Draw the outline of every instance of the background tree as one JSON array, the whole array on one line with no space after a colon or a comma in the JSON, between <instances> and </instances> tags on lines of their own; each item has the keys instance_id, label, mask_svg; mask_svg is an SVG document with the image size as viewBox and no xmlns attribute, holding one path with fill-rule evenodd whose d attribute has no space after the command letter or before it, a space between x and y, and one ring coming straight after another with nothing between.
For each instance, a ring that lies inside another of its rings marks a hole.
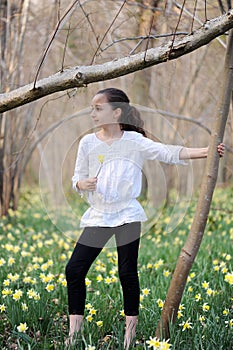
<instances>
[{"instance_id":1,"label":"background tree","mask_svg":"<svg viewBox=\"0 0 233 350\"><path fill-rule=\"evenodd\" d=\"M176 320L179 306L190 270L200 247L204 233L214 191L217 179L218 173L219 157L216 151L217 145L222 142L227 121L233 86L233 74L232 70L233 60L233 31L230 32L228 47L226 54L222 88L214 126L210 144L208 157L197 206L191 229L184 246L181 250L168 292L162 313L161 319L157 328L156 333L159 338L166 339L170 338L170 330L169 332L170 323L174 323Z\"/></svg>"}]
</instances>

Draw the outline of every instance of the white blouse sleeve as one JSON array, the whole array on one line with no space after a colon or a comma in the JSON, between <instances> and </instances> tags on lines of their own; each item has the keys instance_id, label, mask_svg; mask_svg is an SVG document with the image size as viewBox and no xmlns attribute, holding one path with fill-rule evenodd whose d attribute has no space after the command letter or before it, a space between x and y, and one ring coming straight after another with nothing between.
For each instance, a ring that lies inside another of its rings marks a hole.
<instances>
[{"instance_id":1,"label":"white blouse sleeve","mask_svg":"<svg viewBox=\"0 0 233 350\"><path fill-rule=\"evenodd\" d=\"M78 192L82 192L77 189L76 185L79 180L82 180L88 178L89 176L88 156L87 151L87 143L85 142L85 138L81 139L79 145L76 160L74 172L74 174L72 178L72 187Z\"/></svg>"},{"instance_id":2,"label":"white blouse sleeve","mask_svg":"<svg viewBox=\"0 0 233 350\"><path fill-rule=\"evenodd\" d=\"M187 164L187 163L179 158L180 152L181 151L183 147L182 146L172 145L167 145L157 142L155 142L152 140L143 136L142 137L140 141L144 158L150 160L158 160L165 163L174 164L180 164L184 165Z\"/></svg>"}]
</instances>

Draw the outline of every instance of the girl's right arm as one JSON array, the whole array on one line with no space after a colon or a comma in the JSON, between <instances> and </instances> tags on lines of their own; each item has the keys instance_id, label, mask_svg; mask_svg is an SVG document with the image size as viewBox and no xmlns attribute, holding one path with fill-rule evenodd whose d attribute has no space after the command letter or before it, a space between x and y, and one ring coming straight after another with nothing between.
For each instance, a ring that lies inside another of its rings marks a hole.
<instances>
[{"instance_id":1,"label":"girl's right arm","mask_svg":"<svg viewBox=\"0 0 233 350\"><path fill-rule=\"evenodd\" d=\"M82 184L81 182L79 186L79 182L85 181L89 178L89 174L88 153L88 146L86 142L85 141L85 137L80 141L79 145L75 164L74 174L72 178L72 181L73 189L77 191L84 191Z\"/></svg>"}]
</instances>

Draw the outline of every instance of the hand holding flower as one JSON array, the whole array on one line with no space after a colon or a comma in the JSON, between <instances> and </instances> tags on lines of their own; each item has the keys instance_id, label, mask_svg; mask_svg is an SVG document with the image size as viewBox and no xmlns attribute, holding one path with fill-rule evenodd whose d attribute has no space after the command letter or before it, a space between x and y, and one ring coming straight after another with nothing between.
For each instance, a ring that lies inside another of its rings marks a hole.
<instances>
[{"instance_id":1,"label":"hand holding flower","mask_svg":"<svg viewBox=\"0 0 233 350\"><path fill-rule=\"evenodd\" d=\"M94 178L90 178L78 181L76 184L77 189L81 190L82 191L90 191L92 192L96 190L97 179L95 176Z\"/></svg>"}]
</instances>

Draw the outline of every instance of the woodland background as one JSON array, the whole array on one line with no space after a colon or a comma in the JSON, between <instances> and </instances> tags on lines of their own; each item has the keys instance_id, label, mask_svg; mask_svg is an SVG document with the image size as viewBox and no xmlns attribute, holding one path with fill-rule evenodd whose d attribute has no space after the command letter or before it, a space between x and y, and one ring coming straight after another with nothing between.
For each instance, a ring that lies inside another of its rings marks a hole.
<instances>
[{"instance_id":1,"label":"woodland background","mask_svg":"<svg viewBox=\"0 0 233 350\"><path fill-rule=\"evenodd\" d=\"M93 96L99 89L112 86L125 90L133 103L140 109L147 131L154 139L164 143L179 144L189 147L204 147L208 145L217 106L222 78L227 37L226 33L209 44L183 57L110 81L94 83L86 87L58 93L0 115L0 125L1 179L0 184L2 204L2 214L7 214L9 207L16 208L19 200L19 189L22 185L27 187L38 185L49 193L46 197L47 204L59 206L66 203L66 192L71 190L71 180L79 139L86 133L91 131L92 125L88 109ZM173 38L190 33L199 27L209 19L219 16L230 8L230 1L204 1L200 0L172 1L148 0L132 1L92 0L78 1L76 6L62 22L62 18L71 1L61 0L48 1L44 0L2 0L0 4L1 66L1 94L33 81L36 75L41 79L68 67L98 64L162 45ZM196 160L183 167L177 167L148 162L145 167L146 178L144 191L148 191L148 197L155 206L170 200L171 189L176 189L178 194L189 198L200 187L205 160ZM232 162L233 140L232 136L233 126L232 111L230 111L224 139L227 149L225 157L221 160L218 182L224 186L232 182L233 171ZM42 60L42 56L53 34L59 19L62 24L57 32L39 72L38 68Z\"/></svg>"},{"instance_id":2,"label":"woodland background","mask_svg":"<svg viewBox=\"0 0 233 350\"><path fill-rule=\"evenodd\" d=\"M43 349L58 342L63 349L64 333L67 329L67 320L61 317L65 310L53 310L58 317L57 326L49 328L52 303L47 303L47 292L56 291L55 285L40 286L42 298L37 316L31 306L26 314L17 301L23 296L26 301L26 290L14 289L22 286L19 273L31 271L31 258L35 250L40 249L40 262L49 260L55 254L54 272L64 270L63 262L68 258L73 233L77 237L78 220L87 206L70 187L79 138L92 130L90 107L91 99L99 89L112 86L125 90L131 99L131 103L138 107L145 122L145 128L150 137L163 143L180 144L189 147L205 147L210 143L210 156L207 160L196 160L180 167L164 165L156 162L146 162L142 198L143 204L150 217L144 232L149 244L141 258L148 256L145 266L152 266L150 260L160 254L162 259L172 259L166 266L170 269L172 277L156 333L163 327L164 339L170 339L169 321L181 317L178 310L189 273L199 248L208 217L207 245L203 247L204 256L203 267L197 268L200 286L208 285L207 278L212 282L210 266L220 264L212 271L221 271L224 275L213 278L219 284L207 295L220 296L207 321L208 327L203 327L203 318L201 314L201 326L193 329L193 337L177 337L172 329L171 339L176 350L185 342L190 350L190 340L206 349L228 348L232 324L232 301L230 297L230 287L232 283L231 261L232 217L233 138L232 102L228 119L229 98L232 92L232 56L233 38L232 33L233 13L231 1L183 0L96 1L92 0L72 1L0 0L0 111L4 111L0 116L0 172L1 250L0 265L4 286L13 285L14 291L5 287L0 301L2 344L7 345L23 342L34 349L40 341ZM183 56L175 60L166 52L166 61L153 67L129 74L107 81L103 64L107 62L111 66L138 53L144 53L144 64L150 47L160 50L169 42L171 49L182 50ZM25 105L25 96L21 93L22 100L16 108L9 105L2 108L4 97L32 82L34 86L29 93L36 93L42 89L38 82L44 78L53 79L74 70L76 84L54 95L50 89L47 97ZM206 33L213 24L218 23L222 18L229 21L222 34L208 44L188 54L177 43L177 38L200 39L195 33ZM97 82L77 88L80 72L83 67L101 67L102 78ZM158 248L175 246L177 237L179 247L183 244L178 235L185 235L190 231L174 269L175 255ZM178 325L191 328L190 317L197 319L196 311L188 296L187 320ZM225 156L221 160L213 150L221 138L224 130ZM148 324L154 328L155 324L148 319L143 330L142 345L144 349L148 343ZM219 162L218 187L213 204L209 213ZM39 212L42 203L49 215ZM155 279L147 279L146 285L153 286ZM109 325L105 325L102 335L108 334ZM197 208L193 207L198 193L199 197ZM65 288L64 275L59 280ZM164 246L160 242L160 232L164 239ZM40 199L35 200L39 186ZM22 333L27 330L28 335L22 338ZM58 250L62 254L57 262ZM65 308L65 301L58 305ZM8 241L18 243L15 247ZM171 204L164 208L160 204ZM165 293L167 286L160 289ZM209 270L205 269L209 260ZM27 283L35 283L33 278Z\"/></svg>"}]
</instances>

